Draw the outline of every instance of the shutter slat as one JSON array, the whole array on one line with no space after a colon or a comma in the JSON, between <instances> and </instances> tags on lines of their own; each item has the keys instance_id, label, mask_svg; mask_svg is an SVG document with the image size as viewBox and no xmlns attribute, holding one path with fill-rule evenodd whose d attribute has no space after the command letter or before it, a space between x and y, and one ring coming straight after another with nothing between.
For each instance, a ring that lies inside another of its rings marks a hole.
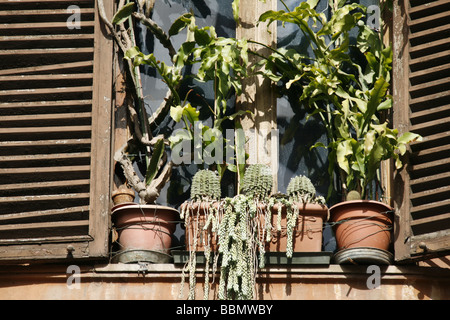
<instances>
[{"instance_id":1,"label":"shutter slat","mask_svg":"<svg viewBox=\"0 0 450 320\"><path fill-rule=\"evenodd\" d=\"M58 201L70 199L88 199L90 194L86 193L82 193L80 194L74 194L50 195L28 196L8 197L2 198L4 197L0 197L0 204L15 203L19 203L35 201L51 201L55 200Z\"/></svg>"},{"instance_id":2,"label":"shutter slat","mask_svg":"<svg viewBox=\"0 0 450 320\"><path fill-rule=\"evenodd\" d=\"M91 132L91 126L65 126L63 127L31 127L15 128L17 127L11 128L0 128L0 135L13 135L34 134L42 134L49 133L47 134L68 133Z\"/></svg>"},{"instance_id":3,"label":"shutter slat","mask_svg":"<svg viewBox=\"0 0 450 320\"><path fill-rule=\"evenodd\" d=\"M64 145L62 146L91 145L91 139L65 139L61 140L48 140L26 141L0 141L0 148L17 147L24 147L35 146L39 147L46 146L53 146Z\"/></svg>"},{"instance_id":4,"label":"shutter slat","mask_svg":"<svg viewBox=\"0 0 450 320\"><path fill-rule=\"evenodd\" d=\"M34 189L32 190L48 188L49 189L53 189L62 187L66 187L71 186L69 187L80 186L85 186L89 185L90 180L86 179L78 180L54 181L47 181L32 183L15 183L11 185L0 185L0 192L5 191L9 191L9 192L17 190L25 190Z\"/></svg>"},{"instance_id":5,"label":"shutter slat","mask_svg":"<svg viewBox=\"0 0 450 320\"><path fill-rule=\"evenodd\" d=\"M46 167L26 168L28 167L22 168L5 168L7 169L0 168L0 175L3 174L12 174L10 175L18 174L22 174L45 173L62 173L60 174L71 172L89 171L90 167L88 166L58 166L56 167Z\"/></svg>"},{"instance_id":6,"label":"shutter slat","mask_svg":"<svg viewBox=\"0 0 450 320\"><path fill-rule=\"evenodd\" d=\"M0 239L4 239L9 240L13 234L15 238L14 242L21 238L29 240L31 238L41 238L43 240L47 237L64 237L68 233L78 236L85 234L89 226L89 220L81 220L79 221L71 221L49 222L38 222L26 224L14 224L0 225Z\"/></svg>"},{"instance_id":7,"label":"shutter slat","mask_svg":"<svg viewBox=\"0 0 450 320\"><path fill-rule=\"evenodd\" d=\"M47 95L48 100L54 100L64 96L71 96L69 95L77 96L81 95L85 97L91 96L92 92L92 87L88 86L81 87L76 87L54 88L32 89L3 90L0 91L0 99L5 99L12 100L23 99L24 101L33 99L34 100L41 99L42 96Z\"/></svg>"},{"instance_id":8,"label":"shutter slat","mask_svg":"<svg viewBox=\"0 0 450 320\"><path fill-rule=\"evenodd\" d=\"M23 212L12 214L4 214L0 215L0 223L13 220L16 221L47 217L55 217L60 218L61 216L74 214L75 213L81 213L89 211L89 206L80 206L78 207L73 207L58 209L49 210L41 211Z\"/></svg>"},{"instance_id":9,"label":"shutter slat","mask_svg":"<svg viewBox=\"0 0 450 320\"><path fill-rule=\"evenodd\" d=\"M443 180L444 181L450 179L450 172L445 172L447 173L442 173L420 178L410 180L410 183L413 188L417 185L422 184L429 184L433 181Z\"/></svg>"},{"instance_id":10,"label":"shutter slat","mask_svg":"<svg viewBox=\"0 0 450 320\"><path fill-rule=\"evenodd\" d=\"M6 250L0 248L0 255L3 259L12 260L17 260L17 256L20 256L20 259L32 260L36 260L43 257L36 254L39 250L43 250L42 248L43 246L39 243L45 243L45 252L51 251L49 249L52 243L59 245L56 249L63 252L67 255L66 243L88 242L93 240L91 236L87 235L73 235L71 236L49 236L39 237L20 239L0 239L0 245L7 245L10 249L14 244L18 245L18 247L13 247L12 249ZM25 245L30 245L30 248L24 253L23 246ZM59 244L65 244L64 247ZM86 243L83 247L87 247ZM37 248L33 249L35 245ZM84 256L88 258L88 255Z\"/></svg>"},{"instance_id":11,"label":"shutter slat","mask_svg":"<svg viewBox=\"0 0 450 320\"><path fill-rule=\"evenodd\" d=\"M19 103L15 102L0 103L0 116L11 115L22 115L24 114L29 116L31 114L35 115L40 114L58 113L71 112L77 111L84 112L91 109L92 100L84 99L86 100L70 100L42 101L20 102Z\"/></svg>"},{"instance_id":12,"label":"shutter slat","mask_svg":"<svg viewBox=\"0 0 450 320\"><path fill-rule=\"evenodd\" d=\"M1 127L8 123L11 124L29 122L33 123L37 122L46 121L62 121L66 120L77 121L84 119L90 119L92 115L90 112L82 112L78 113L73 113L51 114L47 114L35 115L30 119L30 115L18 115L6 116L2 117L2 122L0 126Z\"/></svg>"},{"instance_id":13,"label":"shutter slat","mask_svg":"<svg viewBox=\"0 0 450 320\"><path fill-rule=\"evenodd\" d=\"M421 41L425 42L427 41L427 37L432 37L440 34L445 33L450 31L450 23L447 24L442 26L440 26L424 30L410 35L410 41L415 41L420 43Z\"/></svg>"},{"instance_id":14,"label":"shutter slat","mask_svg":"<svg viewBox=\"0 0 450 320\"><path fill-rule=\"evenodd\" d=\"M440 10L441 7L450 4L450 0L442 0L438 1L431 1L425 4L414 6L409 8L409 14L411 15L424 12Z\"/></svg>"},{"instance_id":15,"label":"shutter slat","mask_svg":"<svg viewBox=\"0 0 450 320\"><path fill-rule=\"evenodd\" d=\"M91 54L93 53L93 48L50 48L46 49L29 49L7 50L0 50L0 57L5 56L13 56L11 55L19 56L42 55L57 55L55 54L64 55L80 55L88 53Z\"/></svg>"},{"instance_id":16,"label":"shutter slat","mask_svg":"<svg viewBox=\"0 0 450 320\"><path fill-rule=\"evenodd\" d=\"M418 202L416 203L427 201L423 199L426 198L432 198L445 196L445 194L449 195L450 193L450 186L447 186L439 188L429 189L419 192L415 192L411 197L412 202Z\"/></svg>"},{"instance_id":17,"label":"shutter slat","mask_svg":"<svg viewBox=\"0 0 450 320\"><path fill-rule=\"evenodd\" d=\"M67 72L68 69L79 69L84 70L87 68L93 68L93 61L89 61L82 61L63 63L45 65L41 65L29 67L12 68L8 69L0 70L0 75L20 74L24 74L40 72Z\"/></svg>"},{"instance_id":18,"label":"shutter slat","mask_svg":"<svg viewBox=\"0 0 450 320\"><path fill-rule=\"evenodd\" d=\"M444 125L444 126L450 121L450 117L446 117L438 120L434 120L420 123L411 126L411 130L419 133L420 132L421 132L425 129L429 128L436 129L436 126Z\"/></svg>"},{"instance_id":19,"label":"shutter slat","mask_svg":"<svg viewBox=\"0 0 450 320\"><path fill-rule=\"evenodd\" d=\"M25 83L33 81L36 82L49 81L53 81L58 82L66 80L74 81L85 80L92 80L92 74L88 73L81 73L79 74L54 74L32 75L22 75L4 76L0 76L0 83L3 83L5 85L11 82L17 82L21 83L21 82Z\"/></svg>"},{"instance_id":20,"label":"shutter slat","mask_svg":"<svg viewBox=\"0 0 450 320\"><path fill-rule=\"evenodd\" d=\"M411 211L412 215L420 213L437 211L436 210L443 207L447 207L448 208L450 204L450 199L445 199L447 200L435 201L431 203L428 203L421 205L414 206ZM442 220L440 219L444 218L439 215L437 215L432 217L436 220ZM417 225L420 224L420 220L417 219L414 221L410 223Z\"/></svg>"},{"instance_id":21,"label":"shutter slat","mask_svg":"<svg viewBox=\"0 0 450 320\"><path fill-rule=\"evenodd\" d=\"M42 30L43 29L63 29L67 30L67 22L66 21L62 22L47 22L31 23L27 24L27 23L4 24L0 24L0 31L3 30L13 31L22 30L30 30L30 28ZM85 28L94 27L94 21L80 21L80 27Z\"/></svg>"},{"instance_id":22,"label":"shutter slat","mask_svg":"<svg viewBox=\"0 0 450 320\"><path fill-rule=\"evenodd\" d=\"M47 15L70 15L73 13L69 11L66 10L68 9L61 9L47 10L43 9L45 10L16 10L0 11L0 17L6 17L13 16L18 17L23 16L27 16L34 15L32 16ZM93 14L95 13L93 8L80 8L79 11L82 14Z\"/></svg>"}]
</instances>

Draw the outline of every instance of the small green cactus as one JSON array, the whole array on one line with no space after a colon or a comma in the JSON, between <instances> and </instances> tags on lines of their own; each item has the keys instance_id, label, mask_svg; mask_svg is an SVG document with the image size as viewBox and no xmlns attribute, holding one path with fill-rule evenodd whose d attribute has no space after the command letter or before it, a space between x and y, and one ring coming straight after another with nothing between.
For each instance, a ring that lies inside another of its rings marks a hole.
<instances>
[{"instance_id":1,"label":"small green cactus","mask_svg":"<svg viewBox=\"0 0 450 320\"><path fill-rule=\"evenodd\" d=\"M320 196L316 196L316 190L314 186L309 178L303 175L299 175L292 178L287 188L287 193L290 198L295 201L305 203L319 203L323 204L326 200Z\"/></svg>"},{"instance_id":2,"label":"small green cactus","mask_svg":"<svg viewBox=\"0 0 450 320\"><path fill-rule=\"evenodd\" d=\"M219 200L221 196L220 180L217 173L209 170L200 170L194 175L191 186L191 200L211 201L215 200Z\"/></svg>"},{"instance_id":3,"label":"small green cactus","mask_svg":"<svg viewBox=\"0 0 450 320\"><path fill-rule=\"evenodd\" d=\"M346 199L348 201L357 200L361 200L361 195L358 191L354 190L351 191L347 194Z\"/></svg>"},{"instance_id":4,"label":"small green cactus","mask_svg":"<svg viewBox=\"0 0 450 320\"><path fill-rule=\"evenodd\" d=\"M242 193L248 196L252 196L256 198L264 198L269 196L272 190L273 183L273 179L271 170L269 166L262 164L251 164L246 170L244 175L241 189Z\"/></svg>"}]
</instances>

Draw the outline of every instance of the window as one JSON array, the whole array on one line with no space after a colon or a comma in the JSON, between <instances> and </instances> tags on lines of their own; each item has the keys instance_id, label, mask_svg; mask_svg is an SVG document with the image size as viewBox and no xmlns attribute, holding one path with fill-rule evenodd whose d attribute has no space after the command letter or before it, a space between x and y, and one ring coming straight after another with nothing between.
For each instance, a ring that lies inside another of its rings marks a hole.
<instances>
[{"instance_id":1,"label":"window","mask_svg":"<svg viewBox=\"0 0 450 320\"><path fill-rule=\"evenodd\" d=\"M0 26L0 186L0 259L9 261L20 260L81 258L105 256L109 249L109 218L111 163L110 146L111 136L112 41L106 39L99 21L94 0L48 1L38 1L0 2L0 15L2 22ZM112 12L112 1L108 1L108 10Z\"/></svg>"},{"instance_id":2,"label":"window","mask_svg":"<svg viewBox=\"0 0 450 320\"><path fill-rule=\"evenodd\" d=\"M0 3L0 134L0 261L106 257L109 251L110 193L112 165L111 146L113 43L99 19L95 0L42 1L20 0ZM394 69L393 74L394 124L402 130L417 132L425 138L411 146L411 156L405 169L393 175L392 195L399 218L397 224L395 249L397 261L422 258L447 253L450 249L450 93L448 89L450 69L450 26L448 19L450 4L448 0L393 1ZM249 107L264 109L264 118L257 119L256 126L269 132L278 125L282 134L290 134L287 122L293 118L283 113L284 103L273 109L274 94L257 87L268 96L258 100ZM286 145L274 143L266 161L278 170L279 187L286 185L291 170L297 173L304 169L286 160L281 164L271 160L278 152L286 154L298 147L295 143ZM225 3L210 4L202 1L196 8L204 19L211 14L209 6L219 22L227 26L219 31L234 36L230 14L221 11ZM277 1L240 0L242 18L253 22L266 9L276 10ZM144 77L144 84L157 90L146 92L147 102L164 98L158 94L158 82ZM114 1L104 1L108 17L112 17ZM170 203L184 200L167 192L165 201ZM268 39L255 39L270 43L278 36L275 29ZM238 28L236 37L253 37ZM179 8L188 2L173 1ZM319 131L312 139L322 139ZM258 37L262 32L255 31L252 36ZM186 193L186 185L181 185L182 193ZM230 0L225 4L229 11ZM326 7L326 0L319 4Z\"/></svg>"}]
</instances>

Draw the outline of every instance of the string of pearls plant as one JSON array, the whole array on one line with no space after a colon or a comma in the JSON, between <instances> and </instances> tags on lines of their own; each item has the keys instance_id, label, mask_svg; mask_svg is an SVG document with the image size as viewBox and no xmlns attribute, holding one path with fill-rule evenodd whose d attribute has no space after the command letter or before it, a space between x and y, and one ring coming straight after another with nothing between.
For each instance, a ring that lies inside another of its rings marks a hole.
<instances>
[{"instance_id":1,"label":"string of pearls plant","mask_svg":"<svg viewBox=\"0 0 450 320\"><path fill-rule=\"evenodd\" d=\"M298 222L299 212L299 208L298 204L314 203L318 204L325 205L325 198L322 196L316 196L316 190L310 179L303 175L292 177L289 183L287 189L288 200L286 205L287 209L287 220L286 224L287 232L287 241L286 254L288 258L292 257L293 251L293 242L294 230Z\"/></svg>"},{"instance_id":2,"label":"string of pearls plant","mask_svg":"<svg viewBox=\"0 0 450 320\"><path fill-rule=\"evenodd\" d=\"M264 232L265 228L264 221L261 221L262 211L267 205L272 188L272 175L269 167L261 164L255 164L248 167L243 177L241 193L232 198L226 198L224 204L225 212L219 228L219 251L222 255L222 260L218 295L219 299L236 299L243 300L252 299L255 295L256 275L258 267L264 267L265 257Z\"/></svg>"},{"instance_id":3,"label":"string of pearls plant","mask_svg":"<svg viewBox=\"0 0 450 320\"><path fill-rule=\"evenodd\" d=\"M189 246L189 258L183 270L182 281L180 296L182 296L182 290L184 286L185 278L185 272L189 270L189 292L188 299L195 299L196 276L195 275L196 271L197 253L199 246L203 247L205 259L205 268L204 273L205 277L204 294L204 299L208 299L210 286L209 282L209 278L212 251L211 248L213 242L217 244L217 234L221 217L221 211L220 200L221 196L220 181L217 173L209 170L200 170L194 175L191 186L191 200L182 205L180 215L185 222L185 228L193 232L187 232L187 236L186 242ZM205 218L201 218L202 210ZM213 268L213 276L217 269ZM213 266L217 265L217 258ZM204 219L204 225L202 225L203 219Z\"/></svg>"},{"instance_id":4,"label":"string of pearls plant","mask_svg":"<svg viewBox=\"0 0 450 320\"><path fill-rule=\"evenodd\" d=\"M217 173L206 170L200 170L193 178L191 190L191 200L181 207L181 215L185 222L186 230L191 224L195 224L185 242L190 244L189 259L184 268L182 283L184 283L184 273L189 270L189 299L195 299L196 273L196 252L199 246L203 246L205 259L205 272L204 299L208 299L210 288L210 269L213 238L218 253L213 262L213 282L217 267L219 254L221 258L218 299L253 299L256 294L256 276L259 268L264 268L265 262L266 242L272 241L272 237L278 237L283 229L281 221L282 211L286 210L287 257L293 257L293 238L299 215L299 204L313 203L325 204L325 198L316 195L316 190L309 178L305 176L297 176L291 179L287 189L287 194L271 194L273 185L272 172L268 166L260 164L252 164L246 169L242 182L241 193L233 197L228 197L220 200L220 183ZM272 213L276 205L277 218L276 227L272 225ZM199 224L201 212L203 213L205 222L203 227ZM203 231L204 235L200 236Z\"/></svg>"}]
</instances>

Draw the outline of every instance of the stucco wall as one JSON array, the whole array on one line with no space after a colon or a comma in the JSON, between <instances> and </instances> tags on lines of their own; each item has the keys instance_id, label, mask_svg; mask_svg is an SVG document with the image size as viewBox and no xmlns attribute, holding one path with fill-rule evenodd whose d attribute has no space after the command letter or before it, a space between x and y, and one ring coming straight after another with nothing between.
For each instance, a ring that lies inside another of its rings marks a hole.
<instances>
[{"instance_id":1,"label":"stucco wall","mask_svg":"<svg viewBox=\"0 0 450 320\"><path fill-rule=\"evenodd\" d=\"M319 299L324 300L372 299L377 300L392 300L450 299L450 270L440 268L409 266L392 266L380 267L379 287L374 277L377 273L367 269L367 266L352 266L330 265L323 267L273 267L262 270L259 275L257 283L257 291L258 299L305 300ZM111 264L104 265L81 266L79 275L70 270L67 265L13 266L0 266L0 299L55 299L59 300L84 299L130 299L151 300L155 299L174 300L186 299L188 292L187 277L182 298L180 298L181 268L170 264L157 264L141 266L137 264ZM197 298L202 299L203 281L201 269L197 281ZM216 292L213 287L211 299Z\"/></svg>"}]
</instances>

